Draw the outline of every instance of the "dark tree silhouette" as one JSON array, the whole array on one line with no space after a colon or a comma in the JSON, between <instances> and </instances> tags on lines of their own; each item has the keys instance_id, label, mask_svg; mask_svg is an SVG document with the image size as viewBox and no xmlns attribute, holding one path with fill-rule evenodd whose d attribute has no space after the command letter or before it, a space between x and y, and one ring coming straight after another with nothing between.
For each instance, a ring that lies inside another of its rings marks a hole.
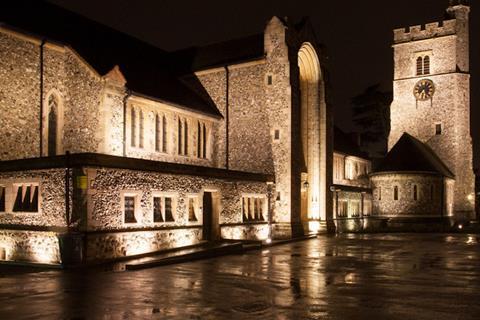
<instances>
[{"instance_id":1,"label":"dark tree silhouette","mask_svg":"<svg viewBox=\"0 0 480 320\"><path fill-rule=\"evenodd\" d=\"M390 130L390 105L392 101L392 92L382 91L379 84L374 85L369 87L362 93L356 96L352 99L353 109L353 122L361 128L361 133L362 141L368 146L381 144L382 148L382 151L386 151L388 137Z\"/></svg>"}]
</instances>

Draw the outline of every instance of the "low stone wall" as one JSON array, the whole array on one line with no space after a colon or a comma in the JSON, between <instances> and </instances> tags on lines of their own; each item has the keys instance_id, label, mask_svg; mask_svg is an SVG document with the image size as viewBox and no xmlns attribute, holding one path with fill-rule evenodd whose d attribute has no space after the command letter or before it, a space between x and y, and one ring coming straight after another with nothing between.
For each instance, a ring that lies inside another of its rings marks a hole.
<instances>
[{"instance_id":1,"label":"low stone wall","mask_svg":"<svg viewBox=\"0 0 480 320\"><path fill-rule=\"evenodd\" d=\"M59 236L56 232L38 231L27 231L1 230L0 233L0 259L7 261L28 262L50 264L60 264L61 262L59 240Z\"/></svg>"},{"instance_id":2,"label":"low stone wall","mask_svg":"<svg viewBox=\"0 0 480 320\"><path fill-rule=\"evenodd\" d=\"M266 240L269 236L270 232L268 223L263 224L238 225L230 225L232 226L227 225L221 226L221 239L238 240Z\"/></svg>"},{"instance_id":3,"label":"low stone wall","mask_svg":"<svg viewBox=\"0 0 480 320\"><path fill-rule=\"evenodd\" d=\"M137 255L198 244L201 240L202 236L202 228L190 228L188 229L181 229L159 230L148 231L128 232L95 233L87 235L86 261L94 261L107 260Z\"/></svg>"}]
</instances>

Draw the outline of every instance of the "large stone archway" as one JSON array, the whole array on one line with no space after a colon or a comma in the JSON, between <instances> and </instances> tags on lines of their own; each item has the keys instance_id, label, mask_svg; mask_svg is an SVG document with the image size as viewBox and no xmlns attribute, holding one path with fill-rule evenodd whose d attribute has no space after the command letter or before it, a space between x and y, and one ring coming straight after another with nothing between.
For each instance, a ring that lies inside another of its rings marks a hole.
<instances>
[{"instance_id":1,"label":"large stone archway","mask_svg":"<svg viewBox=\"0 0 480 320\"><path fill-rule=\"evenodd\" d=\"M325 221L326 217L327 187L327 133L326 108L324 88L324 84L318 56L313 46L309 43L305 41L300 48L298 56L300 95L300 132L302 152L300 164L302 162L300 191L301 197L300 213L304 232L308 233L319 232L321 221Z\"/></svg>"}]
</instances>

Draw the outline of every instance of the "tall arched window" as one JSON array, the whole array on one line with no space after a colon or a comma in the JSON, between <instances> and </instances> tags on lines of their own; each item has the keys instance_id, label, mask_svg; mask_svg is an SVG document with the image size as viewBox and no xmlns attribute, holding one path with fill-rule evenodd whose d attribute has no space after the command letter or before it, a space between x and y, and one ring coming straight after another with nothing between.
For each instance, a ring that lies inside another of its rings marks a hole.
<instances>
[{"instance_id":1,"label":"tall arched window","mask_svg":"<svg viewBox=\"0 0 480 320\"><path fill-rule=\"evenodd\" d=\"M167 119L165 115L163 115L162 120L162 152L167 152Z\"/></svg>"},{"instance_id":2,"label":"tall arched window","mask_svg":"<svg viewBox=\"0 0 480 320\"><path fill-rule=\"evenodd\" d=\"M422 75L423 73L423 61L422 57L418 57L416 63L417 75Z\"/></svg>"},{"instance_id":3,"label":"tall arched window","mask_svg":"<svg viewBox=\"0 0 480 320\"><path fill-rule=\"evenodd\" d=\"M48 103L49 110L48 115L48 144L47 148L48 152L48 156L53 156L57 155L57 142L58 136L57 138L58 131L57 133L58 121L58 101L56 96L53 94L49 96Z\"/></svg>"},{"instance_id":4,"label":"tall arched window","mask_svg":"<svg viewBox=\"0 0 480 320\"><path fill-rule=\"evenodd\" d=\"M136 113L134 108L132 106L131 113L131 146L134 147L136 146Z\"/></svg>"},{"instance_id":5,"label":"tall arched window","mask_svg":"<svg viewBox=\"0 0 480 320\"><path fill-rule=\"evenodd\" d=\"M429 56L425 56L423 59L423 73L424 75L429 74L430 74L430 60Z\"/></svg>"},{"instance_id":6,"label":"tall arched window","mask_svg":"<svg viewBox=\"0 0 480 320\"><path fill-rule=\"evenodd\" d=\"M206 126L207 125L203 124L203 158L207 158L207 137Z\"/></svg>"},{"instance_id":7,"label":"tall arched window","mask_svg":"<svg viewBox=\"0 0 480 320\"><path fill-rule=\"evenodd\" d=\"M201 124L199 120L197 123L197 156L200 158L202 158L202 135Z\"/></svg>"},{"instance_id":8,"label":"tall arched window","mask_svg":"<svg viewBox=\"0 0 480 320\"><path fill-rule=\"evenodd\" d=\"M416 200L414 201L418 200L418 189L417 185L414 185L413 188L413 200Z\"/></svg>"},{"instance_id":9,"label":"tall arched window","mask_svg":"<svg viewBox=\"0 0 480 320\"><path fill-rule=\"evenodd\" d=\"M142 148L144 147L144 115L142 110L140 110L139 113L139 147Z\"/></svg>"},{"instance_id":10,"label":"tall arched window","mask_svg":"<svg viewBox=\"0 0 480 320\"><path fill-rule=\"evenodd\" d=\"M178 121L178 140L177 138L178 146L178 154L181 155L183 154L183 147L182 149L183 143L183 125L181 120L179 116Z\"/></svg>"},{"instance_id":11,"label":"tall arched window","mask_svg":"<svg viewBox=\"0 0 480 320\"><path fill-rule=\"evenodd\" d=\"M188 155L188 124L186 119L184 119L184 155Z\"/></svg>"},{"instance_id":12,"label":"tall arched window","mask_svg":"<svg viewBox=\"0 0 480 320\"><path fill-rule=\"evenodd\" d=\"M399 197L398 190L398 186L394 186L394 191L393 189L394 193L393 191L394 200L398 200L398 195Z\"/></svg>"},{"instance_id":13,"label":"tall arched window","mask_svg":"<svg viewBox=\"0 0 480 320\"><path fill-rule=\"evenodd\" d=\"M159 152L160 151L161 151L161 128L161 119L159 115L157 113L155 116L155 151Z\"/></svg>"}]
</instances>

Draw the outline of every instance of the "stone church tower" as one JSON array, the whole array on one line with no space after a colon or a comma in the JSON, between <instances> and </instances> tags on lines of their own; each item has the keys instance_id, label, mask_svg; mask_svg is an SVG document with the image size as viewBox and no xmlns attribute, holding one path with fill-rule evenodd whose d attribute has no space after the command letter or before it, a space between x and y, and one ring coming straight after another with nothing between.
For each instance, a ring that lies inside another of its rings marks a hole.
<instances>
[{"instance_id":1,"label":"stone church tower","mask_svg":"<svg viewBox=\"0 0 480 320\"><path fill-rule=\"evenodd\" d=\"M406 132L429 147L438 156L454 175L453 202L447 210L456 219L473 217L474 207L474 175L472 167L472 142L470 132L470 82L469 59L469 14L470 8L467 1L451 1L447 10L448 20L438 23L433 23L394 30L394 99L391 106L391 130L388 143L389 152Z\"/></svg>"}]
</instances>

